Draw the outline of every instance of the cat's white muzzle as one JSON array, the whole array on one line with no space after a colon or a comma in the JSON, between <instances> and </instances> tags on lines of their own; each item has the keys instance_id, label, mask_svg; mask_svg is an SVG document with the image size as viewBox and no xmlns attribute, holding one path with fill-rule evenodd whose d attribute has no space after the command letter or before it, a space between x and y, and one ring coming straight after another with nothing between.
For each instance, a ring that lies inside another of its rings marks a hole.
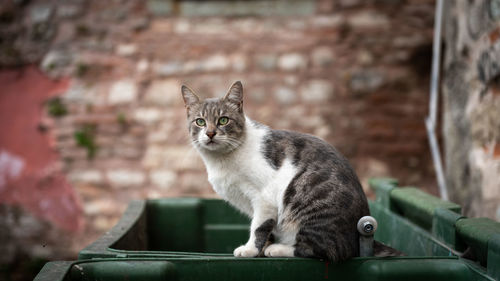
<instances>
[{"instance_id":1,"label":"cat's white muzzle","mask_svg":"<svg viewBox=\"0 0 500 281\"><path fill-rule=\"evenodd\" d=\"M199 141L200 142L198 142L201 147L202 148L211 151L216 151L221 149L225 147L225 145L221 142L217 136L212 137L214 138L210 138L205 134L200 134Z\"/></svg>"}]
</instances>

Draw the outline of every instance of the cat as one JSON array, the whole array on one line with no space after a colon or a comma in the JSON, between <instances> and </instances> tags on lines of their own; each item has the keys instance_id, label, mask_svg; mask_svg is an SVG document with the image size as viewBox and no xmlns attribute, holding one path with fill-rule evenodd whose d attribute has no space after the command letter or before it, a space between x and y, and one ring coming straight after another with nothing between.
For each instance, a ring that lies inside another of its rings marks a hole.
<instances>
[{"instance_id":1,"label":"cat","mask_svg":"<svg viewBox=\"0 0 500 281\"><path fill-rule=\"evenodd\" d=\"M347 160L332 146L317 137L296 132L272 129L248 118L243 112L243 87L240 81L236 81L223 98L211 98L202 101L189 87L182 85L181 92L186 107L189 132L192 143L201 156L208 174L208 179L216 193L233 206L251 218L250 235L247 243L235 249L233 253L235 257L299 257L327 259L336 262L359 256L359 235L356 229L357 220L369 213L367 200L357 176Z\"/></svg>"}]
</instances>

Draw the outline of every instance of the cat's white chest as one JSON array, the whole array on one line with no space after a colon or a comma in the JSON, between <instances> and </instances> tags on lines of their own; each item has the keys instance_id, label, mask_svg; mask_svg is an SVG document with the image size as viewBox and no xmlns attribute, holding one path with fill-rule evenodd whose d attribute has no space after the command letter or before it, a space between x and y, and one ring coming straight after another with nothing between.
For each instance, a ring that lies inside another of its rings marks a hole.
<instances>
[{"instance_id":1,"label":"cat's white chest","mask_svg":"<svg viewBox=\"0 0 500 281\"><path fill-rule=\"evenodd\" d=\"M240 153L226 159L220 159L208 165L207 166L208 178L214 189L220 196L232 203L240 203L241 200L250 200L253 198L257 198L273 173L272 169L265 161L259 153L254 151L252 154L240 155L245 153Z\"/></svg>"},{"instance_id":2,"label":"cat's white chest","mask_svg":"<svg viewBox=\"0 0 500 281\"><path fill-rule=\"evenodd\" d=\"M266 131L253 128L249 130L249 136L244 145L229 155L212 158L205 155L204 160L207 169L208 179L216 193L236 207L249 215L253 212L253 201L262 200L263 191L275 173L271 166L267 163L260 151L263 137Z\"/></svg>"}]
</instances>

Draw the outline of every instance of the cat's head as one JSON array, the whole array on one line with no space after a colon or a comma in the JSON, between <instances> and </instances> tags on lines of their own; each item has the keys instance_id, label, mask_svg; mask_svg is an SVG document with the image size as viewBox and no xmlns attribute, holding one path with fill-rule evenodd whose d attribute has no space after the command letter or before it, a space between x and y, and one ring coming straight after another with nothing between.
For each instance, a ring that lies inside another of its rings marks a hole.
<instances>
[{"instance_id":1,"label":"cat's head","mask_svg":"<svg viewBox=\"0 0 500 281\"><path fill-rule=\"evenodd\" d=\"M242 144L245 134L245 116L243 112L243 88L241 82L237 80L230 88L226 95L222 98L212 98L201 101L199 97L188 87L183 85L181 90L187 111L187 115L189 131L192 143L198 148L207 151L222 153L227 153L232 151Z\"/></svg>"}]
</instances>

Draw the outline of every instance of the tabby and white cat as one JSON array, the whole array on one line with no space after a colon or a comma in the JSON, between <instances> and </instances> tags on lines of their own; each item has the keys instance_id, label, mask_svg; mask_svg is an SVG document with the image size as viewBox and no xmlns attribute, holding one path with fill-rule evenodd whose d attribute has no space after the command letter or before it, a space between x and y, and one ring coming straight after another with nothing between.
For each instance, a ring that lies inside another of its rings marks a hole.
<instances>
[{"instance_id":1,"label":"tabby and white cat","mask_svg":"<svg viewBox=\"0 0 500 281\"><path fill-rule=\"evenodd\" d=\"M325 258L332 261L340 261L359 255L359 235L355 226L361 217L369 214L367 200L357 177L347 160L333 147L320 139L310 135L290 131L274 130L249 119L243 112L243 85L238 81L233 84L227 94L222 98L201 100L192 90L185 86L181 89L187 110L190 137L194 146L199 152L206 166L209 181L217 193L232 205L251 218L250 237L247 243L234 250L234 257L254 257L264 255L268 257L306 257Z\"/></svg>"}]
</instances>

